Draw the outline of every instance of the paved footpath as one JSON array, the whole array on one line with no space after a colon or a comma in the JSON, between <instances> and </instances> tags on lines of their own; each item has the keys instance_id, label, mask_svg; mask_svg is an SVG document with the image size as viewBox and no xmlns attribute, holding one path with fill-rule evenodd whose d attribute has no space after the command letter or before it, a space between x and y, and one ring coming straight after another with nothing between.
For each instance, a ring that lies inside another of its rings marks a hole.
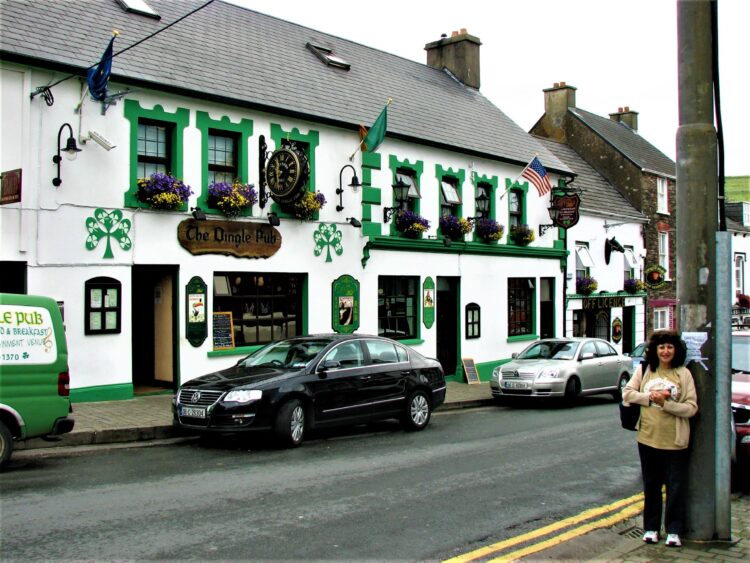
<instances>
[{"instance_id":1,"label":"paved footpath","mask_svg":"<svg viewBox=\"0 0 750 563\"><path fill-rule=\"evenodd\" d=\"M606 561L629 562L661 561L674 562L750 562L750 495L734 494L731 501L732 520L731 524L732 540L723 542L701 542L685 541L682 548L667 548L664 544L646 545L641 540L640 504L633 502L621 510L610 515L603 514L598 520L584 518L587 514L571 517L569 526L563 520L551 530L535 530L533 539L515 538L501 542L514 547L458 556L455 561L519 561ZM18 456L61 454L69 447L111 445L188 437L173 427L171 407L172 393L138 396L130 400L73 404L74 431L51 443L37 438L17 445ZM488 382L473 385L449 381L446 402L439 410L487 406L493 404ZM599 507L592 507L591 512L604 513Z\"/></svg>"}]
</instances>

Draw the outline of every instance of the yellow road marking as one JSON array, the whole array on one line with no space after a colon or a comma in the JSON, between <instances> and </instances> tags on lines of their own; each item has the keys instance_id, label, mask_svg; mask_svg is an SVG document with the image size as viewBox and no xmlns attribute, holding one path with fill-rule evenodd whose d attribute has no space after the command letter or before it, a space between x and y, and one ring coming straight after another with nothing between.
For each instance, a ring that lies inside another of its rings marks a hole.
<instances>
[{"instance_id":1,"label":"yellow road marking","mask_svg":"<svg viewBox=\"0 0 750 563\"><path fill-rule=\"evenodd\" d=\"M622 507L643 501L643 494L640 493L631 497L617 501L613 503L584 511L579 514L527 533L454 557L444 561L444 563L465 563L488 556L508 548L549 534L592 518L606 514Z\"/></svg>"},{"instance_id":2,"label":"yellow road marking","mask_svg":"<svg viewBox=\"0 0 750 563\"><path fill-rule=\"evenodd\" d=\"M583 525L549 539L541 542L490 560L494 562L503 562L516 560L521 558L544 550L594 530L609 527L621 521L639 514L643 508L643 503L639 502L626 508L619 512L600 520Z\"/></svg>"}]
</instances>

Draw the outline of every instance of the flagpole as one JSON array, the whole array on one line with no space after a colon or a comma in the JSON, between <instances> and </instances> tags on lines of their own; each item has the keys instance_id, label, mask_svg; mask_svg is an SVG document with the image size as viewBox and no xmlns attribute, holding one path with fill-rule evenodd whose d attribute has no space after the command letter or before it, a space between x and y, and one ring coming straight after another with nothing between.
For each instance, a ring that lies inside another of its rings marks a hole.
<instances>
[{"instance_id":1,"label":"flagpole","mask_svg":"<svg viewBox=\"0 0 750 563\"><path fill-rule=\"evenodd\" d=\"M361 150L362 145L364 141L364 138L359 141L359 142L357 147L350 157L349 156L349 161L353 161L354 157L356 156L357 152ZM394 98L388 97L387 100L386 104L384 107L384 109L388 107L392 102ZM382 112L384 110L381 110L381 114Z\"/></svg>"},{"instance_id":2,"label":"flagpole","mask_svg":"<svg viewBox=\"0 0 750 563\"><path fill-rule=\"evenodd\" d=\"M514 181L510 183L509 187L507 187L499 197L501 201L506 194L512 187L522 176L524 171L528 168L535 158L538 158L538 153L535 153L534 158L533 156L530 162L523 168L521 172Z\"/></svg>"}]
</instances>

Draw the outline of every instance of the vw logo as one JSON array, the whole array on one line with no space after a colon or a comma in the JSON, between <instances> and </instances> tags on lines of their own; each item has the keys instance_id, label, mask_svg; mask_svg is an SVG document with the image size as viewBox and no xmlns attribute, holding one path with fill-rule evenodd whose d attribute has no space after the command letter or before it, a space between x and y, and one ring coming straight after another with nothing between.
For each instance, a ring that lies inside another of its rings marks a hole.
<instances>
[{"instance_id":1,"label":"vw logo","mask_svg":"<svg viewBox=\"0 0 750 563\"><path fill-rule=\"evenodd\" d=\"M519 372L517 370L515 371L514 371L513 375L514 377L519 378L520 376Z\"/></svg>"},{"instance_id":2,"label":"vw logo","mask_svg":"<svg viewBox=\"0 0 750 563\"><path fill-rule=\"evenodd\" d=\"M197 391L193 393L190 400L193 403L197 403L200 399L201 395L199 391Z\"/></svg>"}]
</instances>

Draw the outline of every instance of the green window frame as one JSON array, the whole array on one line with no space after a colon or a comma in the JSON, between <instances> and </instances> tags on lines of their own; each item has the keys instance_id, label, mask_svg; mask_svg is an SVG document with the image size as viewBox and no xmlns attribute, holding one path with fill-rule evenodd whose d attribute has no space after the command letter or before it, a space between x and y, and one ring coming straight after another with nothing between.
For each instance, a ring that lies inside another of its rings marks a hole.
<instances>
[{"instance_id":1,"label":"green window frame","mask_svg":"<svg viewBox=\"0 0 750 563\"><path fill-rule=\"evenodd\" d=\"M139 130L141 125L164 127L166 136L165 141L168 145L168 152L160 160L172 168L165 171L178 178L183 180L184 142L184 130L189 122L189 110L185 108L178 108L171 113L164 110L162 106L157 104L151 109L144 109L137 100L126 99L124 103L124 118L130 122L130 148L129 187L124 196L124 207L149 208L148 204L142 202L137 198L139 171ZM177 211L186 211L189 203L185 203ZM143 158L143 163L150 159Z\"/></svg>"}]
</instances>

